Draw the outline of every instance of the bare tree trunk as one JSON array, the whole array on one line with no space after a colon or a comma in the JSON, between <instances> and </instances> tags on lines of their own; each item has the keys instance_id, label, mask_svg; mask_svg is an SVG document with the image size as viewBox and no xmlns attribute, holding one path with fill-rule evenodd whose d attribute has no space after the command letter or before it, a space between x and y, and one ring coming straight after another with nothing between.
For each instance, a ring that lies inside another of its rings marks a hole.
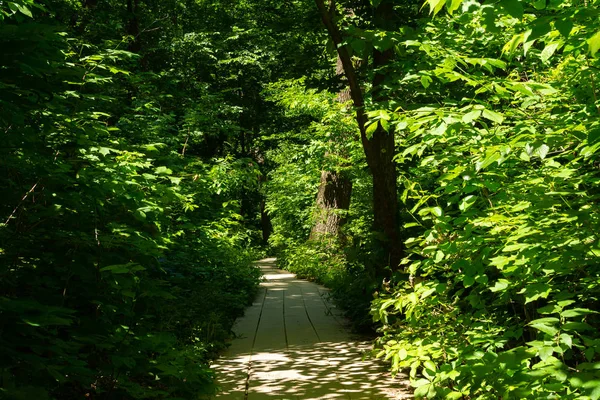
<instances>
[{"instance_id":1,"label":"bare tree trunk","mask_svg":"<svg viewBox=\"0 0 600 400\"><path fill-rule=\"evenodd\" d=\"M132 52L137 52L141 49L141 45L139 41L139 30L140 32L139 23L138 13L139 7L139 0L127 0L127 9L128 19L126 31L128 35L132 36L133 38L128 47L128 50Z\"/></svg>"},{"instance_id":2,"label":"bare tree trunk","mask_svg":"<svg viewBox=\"0 0 600 400\"><path fill-rule=\"evenodd\" d=\"M336 48L347 79L351 97L356 111L356 118L361 134L361 140L369 168L373 176L374 230L384 233L386 240L383 244L387 257L386 264L395 270L398 266L403 254L403 249L399 234L398 217L398 204L396 174L395 164L393 160L395 150L394 131L386 132L380 124L370 139L366 133L366 125L367 119L364 108L364 99L352 60L346 46L340 45L344 42L342 35L334 20L336 8L334 0L329 0L328 7L323 0L315 0L322 19ZM393 17L393 4L388 0L382 0L375 10L375 24L381 28L388 28ZM393 49L382 52L375 50L373 56L373 65L375 69L381 68L389 63L393 57ZM385 75L376 72L373 82L374 101L386 100L380 91Z\"/></svg>"},{"instance_id":3,"label":"bare tree trunk","mask_svg":"<svg viewBox=\"0 0 600 400\"><path fill-rule=\"evenodd\" d=\"M339 236L341 228L346 220L345 212L349 209L352 189L352 181L344 175L330 171L322 171L321 176L321 181L316 201L318 209L315 224L311 232L310 240L317 239L325 235Z\"/></svg>"},{"instance_id":4,"label":"bare tree trunk","mask_svg":"<svg viewBox=\"0 0 600 400\"><path fill-rule=\"evenodd\" d=\"M268 244L268 241L272 232L272 226L270 217L266 210L266 203L264 199L260 203L261 222L261 226L262 234L263 244Z\"/></svg>"},{"instance_id":5,"label":"bare tree trunk","mask_svg":"<svg viewBox=\"0 0 600 400\"><path fill-rule=\"evenodd\" d=\"M352 186L352 182L346 174L325 170L321 172L321 177L319 189L316 200L317 210L315 224L312 229L310 237L311 240L316 240L329 235L333 237L341 238L341 227L345 224L346 220L345 214L349 208L351 200ZM336 100L342 104L350 100L350 94L348 89L344 88L339 92ZM344 70L341 60L338 55L336 71L336 75L344 75Z\"/></svg>"}]
</instances>

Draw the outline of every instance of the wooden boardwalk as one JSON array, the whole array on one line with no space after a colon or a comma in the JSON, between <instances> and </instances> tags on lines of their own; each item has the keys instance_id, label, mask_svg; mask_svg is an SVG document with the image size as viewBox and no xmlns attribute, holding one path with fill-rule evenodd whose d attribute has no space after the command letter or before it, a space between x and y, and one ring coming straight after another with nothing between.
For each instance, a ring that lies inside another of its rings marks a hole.
<instances>
[{"instance_id":1,"label":"wooden boardwalk","mask_svg":"<svg viewBox=\"0 0 600 400\"><path fill-rule=\"evenodd\" d=\"M377 360L363 360L363 354L369 347L369 343L360 340L348 331L345 320L327 299L327 289L310 282L298 279L292 274L276 268L275 259L265 259L257 263L265 275L256 301L236 323L234 331L238 337L227 351L213 366L217 375L217 383L223 389L217 397L222 400L311 399L406 399L411 397L406 381L400 377L392 378Z\"/></svg>"}]
</instances>

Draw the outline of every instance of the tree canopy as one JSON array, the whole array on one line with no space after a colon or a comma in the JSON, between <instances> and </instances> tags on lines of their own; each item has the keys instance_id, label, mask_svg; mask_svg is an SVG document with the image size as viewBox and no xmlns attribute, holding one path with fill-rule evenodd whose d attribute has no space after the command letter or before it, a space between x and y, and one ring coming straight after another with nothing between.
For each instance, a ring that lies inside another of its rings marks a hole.
<instances>
[{"instance_id":1,"label":"tree canopy","mask_svg":"<svg viewBox=\"0 0 600 400\"><path fill-rule=\"evenodd\" d=\"M408 371L417 399L600 399L600 190L600 32L598 0L427 0L421 3L402 0L125 0L14 0L0 3L0 399L201 399L218 392L209 364L231 337L231 325L254 296L260 275L250 262L268 251L288 270L326 284L357 328L377 332L375 355L386 361L393 373Z\"/></svg>"}]
</instances>

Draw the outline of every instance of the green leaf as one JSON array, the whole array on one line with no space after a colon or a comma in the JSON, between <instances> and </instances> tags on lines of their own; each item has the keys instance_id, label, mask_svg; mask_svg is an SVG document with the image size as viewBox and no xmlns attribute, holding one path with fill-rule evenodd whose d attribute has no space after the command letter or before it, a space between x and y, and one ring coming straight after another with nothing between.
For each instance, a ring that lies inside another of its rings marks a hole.
<instances>
[{"instance_id":1,"label":"green leaf","mask_svg":"<svg viewBox=\"0 0 600 400\"><path fill-rule=\"evenodd\" d=\"M600 399L600 381L597 381L596 386L589 395L591 400L596 400Z\"/></svg>"},{"instance_id":2,"label":"green leaf","mask_svg":"<svg viewBox=\"0 0 600 400\"><path fill-rule=\"evenodd\" d=\"M594 57L600 48L600 31L594 35L590 38L589 38L587 42L589 46L589 51L592 57Z\"/></svg>"},{"instance_id":3,"label":"green leaf","mask_svg":"<svg viewBox=\"0 0 600 400\"><path fill-rule=\"evenodd\" d=\"M549 60L561 44L560 42L555 42L547 45L543 50L540 57L543 62L545 62Z\"/></svg>"},{"instance_id":4,"label":"green leaf","mask_svg":"<svg viewBox=\"0 0 600 400\"><path fill-rule=\"evenodd\" d=\"M487 109L483 109L482 116L487 119L497 123L500 124L503 122L504 118L505 117L501 114Z\"/></svg>"},{"instance_id":5,"label":"green leaf","mask_svg":"<svg viewBox=\"0 0 600 400\"><path fill-rule=\"evenodd\" d=\"M543 10L546 6L546 0L534 0L533 5L536 10Z\"/></svg>"},{"instance_id":6,"label":"green leaf","mask_svg":"<svg viewBox=\"0 0 600 400\"><path fill-rule=\"evenodd\" d=\"M536 284L531 284L525 287L519 294L524 293L526 298L525 304L535 301L541 298L547 298L551 292L552 288L549 284L545 283L534 283Z\"/></svg>"},{"instance_id":7,"label":"green leaf","mask_svg":"<svg viewBox=\"0 0 600 400\"><path fill-rule=\"evenodd\" d=\"M508 287L510 283L508 280L504 279L499 279L495 284L493 287L489 288L490 291L495 292L503 291Z\"/></svg>"},{"instance_id":8,"label":"green leaf","mask_svg":"<svg viewBox=\"0 0 600 400\"><path fill-rule=\"evenodd\" d=\"M430 14L434 14L435 15L442 9L446 2L446 0L427 0L427 4L429 5L430 9Z\"/></svg>"},{"instance_id":9,"label":"green leaf","mask_svg":"<svg viewBox=\"0 0 600 400\"><path fill-rule=\"evenodd\" d=\"M432 79L431 77L426 75L422 75L421 78L421 83L424 88L427 89L430 85L432 81Z\"/></svg>"},{"instance_id":10,"label":"green leaf","mask_svg":"<svg viewBox=\"0 0 600 400\"><path fill-rule=\"evenodd\" d=\"M568 18L557 20L554 23L555 28L559 31L560 34L566 38L568 38L572 30L574 25L572 20Z\"/></svg>"},{"instance_id":11,"label":"green leaf","mask_svg":"<svg viewBox=\"0 0 600 400\"><path fill-rule=\"evenodd\" d=\"M570 318L582 316L592 314L599 314L597 313L599 312L588 309L580 308L573 308L575 309L571 309L565 310L560 313L561 317L566 318Z\"/></svg>"},{"instance_id":12,"label":"green leaf","mask_svg":"<svg viewBox=\"0 0 600 400\"><path fill-rule=\"evenodd\" d=\"M369 139L372 138L373 135L376 131L378 126L378 122L376 121L374 121L367 125L365 132L366 130L366 134Z\"/></svg>"},{"instance_id":13,"label":"green leaf","mask_svg":"<svg viewBox=\"0 0 600 400\"><path fill-rule=\"evenodd\" d=\"M417 387L414 392L414 395L417 399L420 398L426 397L429 391L430 383L428 382L427 384L420 386Z\"/></svg>"},{"instance_id":14,"label":"green leaf","mask_svg":"<svg viewBox=\"0 0 600 400\"><path fill-rule=\"evenodd\" d=\"M99 272L110 272L114 274L123 274L127 273L141 271L146 269L138 264L130 263L128 264L123 264L113 265L101 268Z\"/></svg>"},{"instance_id":15,"label":"green leaf","mask_svg":"<svg viewBox=\"0 0 600 400\"><path fill-rule=\"evenodd\" d=\"M589 348L585 350L584 354L586 358L587 361L590 362L594 359L595 350L593 348Z\"/></svg>"},{"instance_id":16,"label":"green leaf","mask_svg":"<svg viewBox=\"0 0 600 400\"><path fill-rule=\"evenodd\" d=\"M540 348L538 354L542 361L544 361L553 354L553 348L548 346L547 346Z\"/></svg>"},{"instance_id":17,"label":"green leaf","mask_svg":"<svg viewBox=\"0 0 600 400\"><path fill-rule=\"evenodd\" d=\"M451 0L450 5L446 4L446 7L449 14L451 14L459 8L463 1L464 0Z\"/></svg>"},{"instance_id":18,"label":"green leaf","mask_svg":"<svg viewBox=\"0 0 600 400\"><path fill-rule=\"evenodd\" d=\"M108 156L107 155L114 150L106 147L100 147L98 150L98 152L104 156Z\"/></svg>"},{"instance_id":19,"label":"green leaf","mask_svg":"<svg viewBox=\"0 0 600 400\"><path fill-rule=\"evenodd\" d=\"M596 128L590 129L588 132L587 140L589 145L592 145L600 141L600 126Z\"/></svg>"},{"instance_id":20,"label":"green leaf","mask_svg":"<svg viewBox=\"0 0 600 400\"><path fill-rule=\"evenodd\" d=\"M155 169L155 174L160 175L170 175L174 172L172 170L164 166L160 166Z\"/></svg>"},{"instance_id":21,"label":"green leaf","mask_svg":"<svg viewBox=\"0 0 600 400\"><path fill-rule=\"evenodd\" d=\"M361 57L365 49L366 45L364 40L356 39L355 39L350 42L351 48Z\"/></svg>"},{"instance_id":22,"label":"green leaf","mask_svg":"<svg viewBox=\"0 0 600 400\"><path fill-rule=\"evenodd\" d=\"M29 8L26 7L26 6L19 3L12 2L8 2L8 5L11 10L20 12L21 13L31 18L33 18L33 16Z\"/></svg>"},{"instance_id":23,"label":"green leaf","mask_svg":"<svg viewBox=\"0 0 600 400\"><path fill-rule=\"evenodd\" d=\"M559 321L555 318L542 318L533 321L528 324L530 326L537 330L538 330L551 336L555 336L558 332L558 329L549 324Z\"/></svg>"},{"instance_id":24,"label":"green leaf","mask_svg":"<svg viewBox=\"0 0 600 400\"><path fill-rule=\"evenodd\" d=\"M459 205L459 209L464 212L465 211L469 209L477 201L477 197L473 195L470 195L465 197L460 201Z\"/></svg>"},{"instance_id":25,"label":"green leaf","mask_svg":"<svg viewBox=\"0 0 600 400\"><path fill-rule=\"evenodd\" d=\"M572 336L565 333L563 333L560 335L560 339L561 343L565 344L567 347L572 348L572 342L573 344Z\"/></svg>"},{"instance_id":26,"label":"green leaf","mask_svg":"<svg viewBox=\"0 0 600 400\"><path fill-rule=\"evenodd\" d=\"M475 279L474 276L470 275L465 275L463 279L463 283L465 288L467 288L471 286L475 283Z\"/></svg>"},{"instance_id":27,"label":"green leaf","mask_svg":"<svg viewBox=\"0 0 600 400\"><path fill-rule=\"evenodd\" d=\"M500 6L511 16L518 19L522 19L523 18L524 10L523 6L520 1L516 0L503 0L500 2Z\"/></svg>"},{"instance_id":28,"label":"green leaf","mask_svg":"<svg viewBox=\"0 0 600 400\"><path fill-rule=\"evenodd\" d=\"M577 331L590 330L595 331L596 329L590 325L584 322L567 322L561 326L561 329L567 331Z\"/></svg>"},{"instance_id":29,"label":"green leaf","mask_svg":"<svg viewBox=\"0 0 600 400\"><path fill-rule=\"evenodd\" d=\"M482 112L481 110L473 110L464 115L463 114L462 121L465 123L470 123L476 120L481 116Z\"/></svg>"},{"instance_id":30,"label":"green leaf","mask_svg":"<svg viewBox=\"0 0 600 400\"><path fill-rule=\"evenodd\" d=\"M534 152L534 154L538 155L542 160L545 158L548 153L550 148L546 144L542 144L541 146L537 148Z\"/></svg>"},{"instance_id":31,"label":"green leaf","mask_svg":"<svg viewBox=\"0 0 600 400\"><path fill-rule=\"evenodd\" d=\"M140 221L145 221L147 217L145 212L140 209L137 209L133 214L136 219Z\"/></svg>"},{"instance_id":32,"label":"green leaf","mask_svg":"<svg viewBox=\"0 0 600 400\"><path fill-rule=\"evenodd\" d=\"M501 154L497 152L494 152L483 160L477 162L476 165L476 169L479 173L479 171L486 168L496 161L500 160L501 156Z\"/></svg>"},{"instance_id":33,"label":"green leaf","mask_svg":"<svg viewBox=\"0 0 600 400\"><path fill-rule=\"evenodd\" d=\"M408 353L406 349L405 348L401 348L398 352L398 355L400 360L404 360L408 357Z\"/></svg>"}]
</instances>

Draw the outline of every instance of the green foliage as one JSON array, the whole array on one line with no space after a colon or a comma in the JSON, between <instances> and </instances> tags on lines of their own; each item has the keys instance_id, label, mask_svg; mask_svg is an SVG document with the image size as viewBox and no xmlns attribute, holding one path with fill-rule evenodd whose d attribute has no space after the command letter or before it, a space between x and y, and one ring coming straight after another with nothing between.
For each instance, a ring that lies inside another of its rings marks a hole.
<instances>
[{"instance_id":1,"label":"green foliage","mask_svg":"<svg viewBox=\"0 0 600 400\"><path fill-rule=\"evenodd\" d=\"M253 296L260 275L250 263L256 254L246 248L254 235L252 227L244 226L239 203L242 189L256 190L257 170L254 162L221 154L220 159L202 158L202 142L188 135L212 125L226 107L200 99L209 89L200 85L204 92L177 88L177 70L142 71L140 54L124 50L128 40L86 37L94 29L101 29L103 13L117 11L109 8L87 22L86 34L71 27L60 28L46 14L34 15L34 23L1 8L7 18L0 24L3 64L0 68L0 130L3 140L0 150L0 216L0 313L2 317L0 347L0 397L8 399L65 399L86 398L155 399L196 398L215 392L209 362L230 336L230 326ZM22 5L16 9L29 18L27 4L9 3Z\"/></svg>"},{"instance_id":2,"label":"green foliage","mask_svg":"<svg viewBox=\"0 0 600 400\"><path fill-rule=\"evenodd\" d=\"M600 377L598 369L600 271L598 267L597 154L598 110L594 83L598 78L595 59L590 59L578 46L564 47L560 56L555 55L559 46L550 46L552 32L536 36L544 45L526 42L527 58L513 58L521 21L498 13L495 24L504 28L501 32L480 27L486 10L472 5L462 14L435 20L409 41L402 43L407 75L403 84L391 90L414 93L391 118L400 132L400 151L396 158L402 172L400 176L408 254L403 262L411 279L399 278L394 287L376 297L371 308L374 318L381 324L380 355L391 362L392 371L409 370L416 397L457 399L526 398L595 399L600 398ZM525 15L536 30L545 16ZM560 18L543 20L558 27ZM446 25L453 24L458 29L448 33ZM436 13L443 3L430 4ZM584 88L578 84L583 78L588 83Z\"/></svg>"}]
</instances>

